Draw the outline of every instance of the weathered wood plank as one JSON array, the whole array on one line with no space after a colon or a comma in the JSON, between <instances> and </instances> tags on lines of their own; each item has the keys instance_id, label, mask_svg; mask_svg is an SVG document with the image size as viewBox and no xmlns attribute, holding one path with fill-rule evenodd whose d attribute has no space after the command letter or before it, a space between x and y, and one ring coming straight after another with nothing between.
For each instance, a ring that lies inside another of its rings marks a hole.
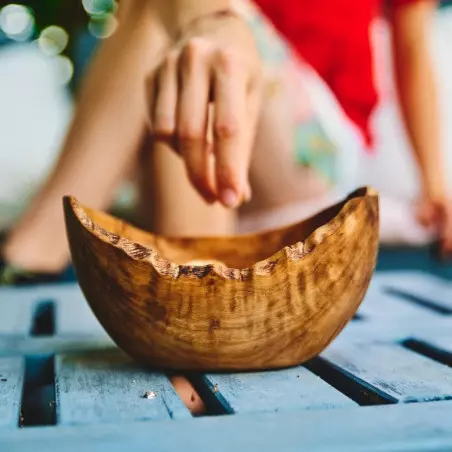
<instances>
[{"instance_id":1,"label":"weathered wood plank","mask_svg":"<svg viewBox=\"0 0 452 452\"><path fill-rule=\"evenodd\" d=\"M364 346L353 344L334 344L320 355L351 379L382 395L387 395L395 401L403 403L450 399L452 398L452 369L423 356L397 345L375 344L368 344Z\"/></svg>"},{"instance_id":2,"label":"weathered wood plank","mask_svg":"<svg viewBox=\"0 0 452 452\"><path fill-rule=\"evenodd\" d=\"M27 335L30 331L32 323L32 307L36 299L35 294L29 289L0 288L0 335Z\"/></svg>"},{"instance_id":3,"label":"weathered wood plank","mask_svg":"<svg viewBox=\"0 0 452 452\"><path fill-rule=\"evenodd\" d=\"M74 337L70 337L66 336L62 337L57 336L45 337L34 337L0 336L0 356L31 355L44 355L61 354L75 352L80 352L94 350L100 350L116 348L112 340L107 337L78 336Z\"/></svg>"},{"instance_id":4,"label":"weathered wood plank","mask_svg":"<svg viewBox=\"0 0 452 452\"><path fill-rule=\"evenodd\" d=\"M54 296L57 301L56 328L56 334L61 335L83 335L106 336L107 334L91 310L82 293L78 286L74 285L69 285L66 287L55 291Z\"/></svg>"},{"instance_id":5,"label":"weathered wood plank","mask_svg":"<svg viewBox=\"0 0 452 452\"><path fill-rule=\"evenodd\" d=\"M431 322L419 322L411 321L407 318L399 318L395 321L391 321L385 322L384 319L375 320L363 319L362 321L349 323L339 335L334 342L334 344L341 343L386 343L401 342L419 334L425 334L429 333L441 335L442 334L448 334L452 329L452 316L439 316L440 318Z\"/></svg>"},{"instance_id":6,"label":"weathered wood plank","mask_svg":"<svg viewBox=\"0 0 452 452\"><path fill-rule=\"evenodd\" d=\"M74 284L52 284L39 286L34 288L0 288L0 334L17 335L26 335L31 331L34 312L39 303L46 302L54 303L55 327L55 335L83 335L106 336L106 332L95 317L85 299L78 285Z\"/></svg>"},{"instance_id":7,"label":"weathered wood plank","mask_svg":"<svg viewBox=\"0 0 452 452\"><path fill-rule=\"evenodd\" d=\"M88 336L107 336L107 334L90 309L85 301L79 300L81 301L72 303L68 302L63 303L59 302L58 305L58 311L56 322L56 334L61 335L70 335L74 336L79 335Z\"/></svg>"},{"instance_id":8,"label":"weathered wood plank","mask_svg":"<svg viewBox=\"0 0 452 452\"><path fill-rule=\"evenodd\" d=\"M277 371L231 374L214 374L205 376L204 381L227 412L240 413L251 413L277 411L288 411L318 409L326 409L351 406L356 405L354 402L303 367L299 367Z\"/></svg>"},{"instance_id":9,"label":"weathered wood plank","mask_svg":"<svg viewBox=\"0 0 452 452\"><path fill-rule=\"evenodd\" d=\"M439 362L452 366L452 335L450 331L443 334L431 331L429 332L420 332L405 342L405 345L422 354L438 361Z\"/></svg>"},{"instance_id":10,"label":"weathered wood plank","mask_svg":"<svg viewBox=\"0 0 452 452\"><path fill-rule=\"evenodd\" d=\"M199 419L173 422L166 421L95 425L87 425L74 428L67 427L40 429L24 429L20 431L8 431L0 436L0 450L11 452L77 452L85 450L92 452L154 451L215 452L243 451L252 452L298 452L302 451L319 452L335 451L340 452L393 452L402 451L419 452L452 450L452 402L431 403L313 411L308 412L266 413L208 417Z\"/></svg>"},{"instance_id":11,"label":"weathered wood plank","mask_svg":"<svg viewBox=\"0 0 452 452\"><path fill-rule=\"evenodd\" d=\"M364 320L373 322L377 321L391 322L395 322L400 323L400 321L407 322L411 324L416 323L434 322L439 320L443 317L438 313L418 305L410 303L396 296L385 292L385 286L377 280L372 282L358 312L363 316Z\"/></svg>"},{"instance_id":12,"label":"weathered wood plank","mask_svg":"<svg viewBox=\"0 0 452 452\"><path fill-rule=\"evenodd\" d=\"M449 354L452 362L452 330L447 334L438 334L435 332L429 332L416 334L413 338L414 340L425 343L427 345L438 350L442 350L445 354Z\"/></svg>"},{"instance_id":13,"label":"weathered wood plank","mask_svg":"<svg viewBox=\"0 0 452 452\"><path fill-rule=\"evenodd\" d=\"M23 359L19 357L14 357L6 358L0 358L0 427L17 427L19 422L20 406L24 377L25 368Z\"/></svg>"},{"instance_id":14,"label":"weathered wood plank","mask_svg":"<svg viewBox=\"0 0 452 452\"><path fill-rule=\"evenodd\" d=\"M424 300L433 306L437 306L448 312L452 312L452 283L448 282L443 279L423 273L417 272L393 272L380 275L377 280L383 286L387 288L413 295L421 300Z\"/></svg>"},{"instance_id":15,"label":"weathered wood plank","mask_svg":"<svg viewBox=\"0 0 452 452\"><path fill-rule=\"evenodd\" d=\"M170 382L164 375L143 370L124 354L118 350L89 352L78 354L56 355L55 371L57 422L64 424L96 424L104 422L123 422L123 421L190 417L188 410L179 398ZM142 398L147 391L152 391L156 393L156 397L151 399Z\"/></svg>"}]
</instances>

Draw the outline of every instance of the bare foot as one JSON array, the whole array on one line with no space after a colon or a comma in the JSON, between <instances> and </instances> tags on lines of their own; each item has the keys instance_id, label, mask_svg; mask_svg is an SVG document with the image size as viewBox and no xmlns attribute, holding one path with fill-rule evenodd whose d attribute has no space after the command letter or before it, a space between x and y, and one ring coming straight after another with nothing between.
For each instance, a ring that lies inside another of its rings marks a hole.
<instances>
[{"instance_id":1,"label":"bare foot","mask_svg":"<svg viewBox=\"0 0 452 452\"><path fill-rule=\"evenodd\" d=\"M174 387L176 391L184 403L193 415L200 415L205 413L206 409L205 405L199 395L189 381L185 377L179 376L171 376L170 380Z\"/></svg>"}]
</instances>

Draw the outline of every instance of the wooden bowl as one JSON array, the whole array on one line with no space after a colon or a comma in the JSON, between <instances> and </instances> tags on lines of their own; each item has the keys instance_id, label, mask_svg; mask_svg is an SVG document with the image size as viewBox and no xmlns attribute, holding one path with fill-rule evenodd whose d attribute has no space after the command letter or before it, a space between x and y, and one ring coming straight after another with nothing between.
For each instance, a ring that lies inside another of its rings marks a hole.
<instances>
[{"instance_id":1,"label":"wooden bowl","mask_svg":"<svg viewBox=\"0 0 452 452\"><path fill-rule=\"evenodd\" d=\"M168 369L191 370L245 370L279 368L299 364L320 353L337 335L356 312L366 292L376 264L379 225L378 196L372 189L361 188L339 203L300 223L263 233L217 238L172 238L149 234L106 214L82 206L72 197L63 198L67 231L73 262L80 286L94 313L107 332L120 348L142 363Z\"/></svg>"}]
</instances>

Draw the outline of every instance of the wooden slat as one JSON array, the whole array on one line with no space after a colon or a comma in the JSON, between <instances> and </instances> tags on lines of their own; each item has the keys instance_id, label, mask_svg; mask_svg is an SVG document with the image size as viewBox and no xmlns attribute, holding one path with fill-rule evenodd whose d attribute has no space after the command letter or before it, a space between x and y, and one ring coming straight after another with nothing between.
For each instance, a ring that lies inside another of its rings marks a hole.
<instances>
[{"instance_id":1,"label":"wooden slat","mask_svg":"<svg viewBox=\"0 0 452 452\"><path fill-rule=\"evenodd\" d=\"M447 334L437 334L433 332L421 334L416 334L412 339L417 341L422 342L431 347L442 351L446 354L449 354L452 362L452 330Z\"/></svg>"},{"instance_id":2,"label":"wooden slat","mask_svg":"<svg viewBox=\"0 0 452 452\"><path fill-rule=\"evenodd\" d=\"M25 289L0 288L0 335L27 335L30 331L32 323L32 307L36 298L32 290Z\"/></svg>"},{"instance_id":3,"label":"wooden slat","mask_svg":"<svg viewBox=\"0 0 452 452\"><path fill-rule=\"evenodd\" d=\"M178 397L166 376L141 369L124 354L118 350L113 351L89 352L78 354L56 355L56 378L57 422L64 424L96 424L104 422L114 422L119 423L124 421L154 419L179 418L190 417L189 413L182 401ZM148 391L153 391L158 395L153 399L148 399L141 397Z\"/></svg>"},{"instance_id":4,"label":"wooden slat","mask_svg":"<svg viewBox=\"0 0 452 452\"><path fill-rule=\"evenodd\" d=\"M363 316L364 320L371 321L398 322L403 321L411 324L416 323L434 322L441 319L442 316L438 313L418 305L406 301L396 296L384 292L384 286L376 281L371 284L358 312Z\"/></svg>"},{"instance_id":5,"label":"wooden slat","mask_svg":"<svg viewBox=\"0 0 452 452\"><path fill-rule=\"evenodd\" d=\"M397 345L371 344L364 346L349 344L338 344L330 347L321 356L349 376L351 380L360 383L384 396L388 396L397 402L419 402L448 399L452 398L452 369L444 365Z\"/></svg>"},{"instance_id":6,"label":"wooden slat","mask_svg":"<svg viewBox=\"0 0 452 452\"><path fill-rule=\"evenodd\" d=\"M442 279L433 276L418 272L392 272L390 273L381 275L378 279L379 283L388 288L407 293L440 307L452 313L452 283L446 281Z\"/></svg>"},{"instance_id":7,"label":"wooden slat","mask_svg":"<svg viewBox=\"0 0 452 452\"><path fill-rule=\"evenodd\" d=\"M409 339L418 334L430 333L439 335L444 334L448 334L452 329L452 316L441 316L437 320L422 323L411 321L407 318L397 318L397 320L385 322L384 319L373 320L367 319L357 322L352 322L348 324L335 340L333 344L342 343L385 343L400 342Z\"/></svg>"},{"instance_id":8,"label":"wooden slat","mask_svg":"<svg viewBox=\"0 0 452 452\"><path fill-rule=\"evenodd\" d=\"M91 311L77 284L50 284L29 288L0 288L0 334L25 335L29 333L32 325L33 309L41 302L55 302L55 335L85 335L106 336L106 333Z\"/></svg>"},{"instance_id":9,"label":"wooden slat","mask_svg":"<svg viewBox=\"0 0 452 452\"><path fill-rule=\"evenodd\" d=\"M55 333L58 335L83 335L106 336L106 332L100 324L92 312L81 291L78 285L74 284L69 284L63 286L55 287L52 291L52 295L57 304L56 313L56 323Z\"/></svg>"},{"instance_id":10,"label":"wooden slat","mask_svg":"<svg viewBox=\"0 0 452 452\"><path fill-rule=\"evenodd\" d=\"M19 422L20 406L24 377L24 360L19 357L4 358L6 357L0 359L0 427L17 427Z\"/></svg>"},{"instance_id":11,"label":"wooden slat","mask_svg":"<svg viewBox=\"0 0 452 452\"><path fill-rule=\"evenodd\" d=\"M23 355L47 355L95 350L100 350L116 348L114 344L109 338L97 337L85 337L81 336L75 337L60 337L56 336L48 337L38 337L32 338L28 337L4 336L0 338L0 356Z\"/></svg>"},{"instance_id":12,"label":"wooden slat","mask_svg":"<svg viewBox=\"0 0 452 452\"><path fill-rule=\"evenodd\" d=\"M442 334L434 332L419 333L415 335L406 342L406 346L411 348L422 354L452 367L452 335L451 330L446 333Z\"/></svg>"},{"instance_id":13,"label":"wooden slat","mask_svg":"<svg viewBox=\"0 0 452 452\"><path fill-rule=\"evenodd\" d=\"M328 410L295 413L268 413L251 415L217 416L185 421L148 422L81 426L77 428L24 429L20 431L9 431L0 436L0 450L11 452L77 452L81 451L98 452L148 451L221 452L241 451L252 452L298 452L302 451L325 452L408 451L412 452L443 451L452 451L452 402L431 403Z\"/></svg>"},{"instance_id":14,"label":"wooden slat","mask_svg":"<svg viewBox=\"0 0 452 452\"><path fill-rule=\"evenodd\" d=\"M233 375L225 374L215 374L205 376L205 381L218 400L227 412L242 413L255 413L259 412L324 409L353 406L354 402L303 367L299 367L286 370L252 373L242 373Z\"/></svg>"}]
</instances>

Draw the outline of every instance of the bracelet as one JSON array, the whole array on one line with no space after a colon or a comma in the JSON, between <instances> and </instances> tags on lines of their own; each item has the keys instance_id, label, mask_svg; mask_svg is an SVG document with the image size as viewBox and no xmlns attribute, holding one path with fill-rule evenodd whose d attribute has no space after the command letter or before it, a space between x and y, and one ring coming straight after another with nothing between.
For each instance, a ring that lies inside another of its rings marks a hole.
<instances>
[{"instance_id":1,"label":"bracelet","mask_svg":"<svg viewBox=\"0 0 452 452\"><path fill-rule=\"evenodd\" d=\"M174 38L177 43L187 31L189 29L197 23L206 19L219 19L231 17L241 19L241 17L238 13L231 9L222 9L224 10L219 10L202 15L193 19L186 24L180 27L176 32Z\"/></svg>"}]
</instances>

